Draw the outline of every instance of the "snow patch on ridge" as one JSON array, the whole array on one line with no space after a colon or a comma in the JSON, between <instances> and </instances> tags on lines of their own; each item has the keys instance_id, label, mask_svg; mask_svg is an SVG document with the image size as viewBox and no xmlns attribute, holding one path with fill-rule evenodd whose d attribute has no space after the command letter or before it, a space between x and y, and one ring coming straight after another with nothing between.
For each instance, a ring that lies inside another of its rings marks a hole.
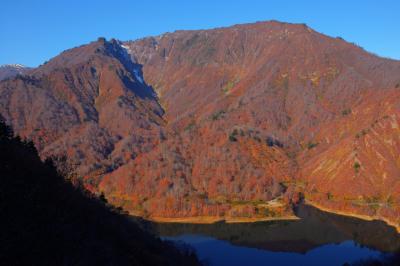
<instances>
[{"instance_id":1,"label":"snow patch on ridge","mask_svg":"<svg viewBox=\"0 0 400 266\"><path fill-rule=\"evenodd\" d=\"M5 65L0 65L0 67L8 67L20 69L26 68L24 65L20 64L3 64Z\"/></svg>"},{"instance_id":2,"label":"snow patch on ridge","mask_svg":"<svg viewBox=\"0 0 400 266\"><path fill-rule=\"evenodd\" d=\"M128 54L132 53L131 52L129 46L123 45L120 46L123 48L127 51Z\"/></svg>"},{"instance_id":3,"label":"snow patch on ridge","mask_svg":"<svg viewBox=\"0 0 400 266\"><path fill-rule=\"evenodd\" d=\"M144 82L143 76L142 78L141 72L138 68L137 65L133 70L133 72L137 81L138 81L142 84L146 84ZM127 59L133 61L131 62L135 63L132 59L131 54L132 52L129 46L121 44L120 45L123 49L125 51L124 55Z\"/></svg>"},{"instance_id":4,"label":"snow patch on ridge","mask_svg":"<svg viewBox=\"0 0 400 266\"><path fill-rule=\"evenodd\" d=\"M123 50L123 56L127 59L131 61L132 60L131 57L131 51L129 47L130 46L128 46L121 44L120 45L120 46Z\"/></svg>"},{"instance_id":5,"label":"snow patch on ridge","mask_svg":"<svg viewBox=\"0 0 400 266\"><path fill-rule=\"evenodd\" d=\"M144 81L140 74L139 70L138 69L134 69L133 71L135 75L135 77L140 83L144 84Z\"/></svg>"}]
</instances>

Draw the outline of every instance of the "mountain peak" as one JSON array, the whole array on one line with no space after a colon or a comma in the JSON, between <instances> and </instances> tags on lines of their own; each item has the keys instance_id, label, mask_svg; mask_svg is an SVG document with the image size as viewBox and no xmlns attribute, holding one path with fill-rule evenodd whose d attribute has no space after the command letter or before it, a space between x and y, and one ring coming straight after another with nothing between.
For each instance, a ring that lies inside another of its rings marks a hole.
<instances>
[{"instance_id":1,"label":"mountain peak","mask_svg":"<svg viewBox=\"0 0 400 266\"><path fill-rule=\"evenodd\" d=\"M21 64L3 64L5 65L0 65L0 67L7 67L20 69L24 68L28 68L27 67Z\"/></svg>"},{"instance_id":2,"label":"mountain peak","mask_svg":"<svg viewBox=\"0 0 400 266\"><path fill-rule=\"evenodd\" d=\"M32 69L30 68L20 64L6 64L0 66L0 81L5 79L14 77L19 74L24 74L28 72L28 71Z\"/></svg>"}]
</instances>

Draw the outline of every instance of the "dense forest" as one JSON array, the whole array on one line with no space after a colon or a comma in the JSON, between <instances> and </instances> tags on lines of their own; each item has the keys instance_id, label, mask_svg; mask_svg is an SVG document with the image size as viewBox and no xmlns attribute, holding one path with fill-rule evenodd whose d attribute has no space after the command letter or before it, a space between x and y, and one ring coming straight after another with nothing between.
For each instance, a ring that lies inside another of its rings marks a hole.
<instances>
[{"instance_id":1,"label":"dense forest","mask_svg":"<svg viewBox=\"0 0 400 266\"><path fill-rule=\"evenodd\" d=\"M179 251L172 245L157 238L149 232L143 230L141 226L120 211L108 205L104 199L98 198L81 188L73 185L60 174L56 170L51 160L41 161L32 142L23 141L18 137L14 137L11 129L0 120L0 216L2 227L0 234L0 261L2 265L198 265L196 257L190 249Z\"/></svg>"}]
</instances>

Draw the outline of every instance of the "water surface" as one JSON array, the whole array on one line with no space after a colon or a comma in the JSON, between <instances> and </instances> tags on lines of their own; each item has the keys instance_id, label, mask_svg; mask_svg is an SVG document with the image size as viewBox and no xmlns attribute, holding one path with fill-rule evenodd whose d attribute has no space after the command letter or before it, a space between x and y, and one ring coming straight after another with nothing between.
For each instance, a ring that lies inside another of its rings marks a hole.
<instances>
[{"instance_id":1,"label":"water surface","mask_svg":"<svg viewBox=\"0 0 400 266\"><path fill-rule=\"evenodd\" d=\"M189 245L195 250L199 258L211 265L300 265L309 266L316 265L335 266L367 259L379 259L398 250L400 246L400 238L395 229L380 221L364 221L359 219L336 215L320 211L312 207L303 205L298 207L297 214L301 219L292 221L281 221L233 224L219 223L202 225L194 224L182 224L170 223L154 224L154 227L163 238L172 241L178 246Z\"/></svg>"}]
</instances>

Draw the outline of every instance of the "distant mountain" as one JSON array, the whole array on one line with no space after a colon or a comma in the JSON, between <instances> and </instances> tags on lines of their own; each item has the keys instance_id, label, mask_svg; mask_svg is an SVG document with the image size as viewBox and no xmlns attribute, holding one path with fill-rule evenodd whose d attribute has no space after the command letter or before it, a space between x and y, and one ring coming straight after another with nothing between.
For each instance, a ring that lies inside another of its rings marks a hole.
<instances>
[{"instance_id":1,"label":"distant mountain","mask_svg":"<svg viewBox=\"0 0 400 266\"><path fill-rule=\"evenodd\" d=\"M103 192L111 203L147 218L208 216L219 217L250 217L281 216L290 214L290 204L297 201L301 192L309 202L329 210L375 217L397 224L400 213L400 163L398 159L400 150L400 62L375 56L340 38L332 38L316 32L305 25L269 21L208 30L182 31L126 42L104 39L66 51L28 74L0 82L0 113L20 136L33 140L43 158L50 157L67 158L63 166L95 193Z\"/></svg>"},{"instance_id":2,"label":"distant mountain","mask_svg":"<svg viewBox=\"0 0 400 266\"><path fill-rule=\"evenodd\" d=\"M1 65L0 68L0 81L5 79L14 77L19 74L23 74L30 70L31 68L18 64L8 64L6 65Z\"/></svg>"},{"instance_id":3,"label":"distant mountain","mask_svg":"<svg viewBox=\"0 0 400 266\"><path fill-rule=\"evenodd\" d=\"M33 144L12 137L12 133L0 120L0 213L3 229L0 233L0 259L3 265L179 265L198 265L195 256L189 253L185 254L178 251L170 244L163 242L148 232L143 230L138 224L116 209L81 189L74 187L60 176L52 165L51 161L42 162L38 156Z\"/></svg>"}]
</instances>

